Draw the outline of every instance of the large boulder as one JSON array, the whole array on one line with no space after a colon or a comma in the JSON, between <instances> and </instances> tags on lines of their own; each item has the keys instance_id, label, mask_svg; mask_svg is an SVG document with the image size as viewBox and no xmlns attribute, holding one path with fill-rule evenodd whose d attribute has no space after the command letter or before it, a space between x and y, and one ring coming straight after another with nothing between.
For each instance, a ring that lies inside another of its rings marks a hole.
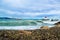
<instances>
[{"instance_id":1,"label":"large boulder","mask_svg":"<svg viewBox=\"0 0 60 40\"><path fill-rule=\"evenodd\" d=\"M47 26L44 26L40 27L40 29L49 29L49 27Z\"/></svg>"},{"instance_id":2,"label":"large boulder","mask_svg":"<svg viewBox=\"0 0 60 40\"><path fill-rule=\"evenodd\" d=\"M60 22L56 22L58 23L55 23L55 25L60 25Z\"/></svg>"},{"instance_id":3,"label":"large boulder","mask_svg":"<svg viewBox=\"0 0 60 40\"><path fill-rule=\"evenodd\" d=\"M56 28L57 27L60 27L60 22L58 22L54 24Z\"/></svg>"}]
</instances>

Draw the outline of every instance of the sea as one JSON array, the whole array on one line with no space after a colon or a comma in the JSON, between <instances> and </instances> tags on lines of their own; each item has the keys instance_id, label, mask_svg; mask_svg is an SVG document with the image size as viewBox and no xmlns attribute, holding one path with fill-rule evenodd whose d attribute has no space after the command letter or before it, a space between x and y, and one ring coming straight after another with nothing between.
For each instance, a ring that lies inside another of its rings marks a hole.
<instances>
[{"instance_id":1,"label":"sea","mask_svg":"<svg viewBox=\"0 0 60 40\"><path fill-rule=\"evenodd\" d=\"M40 29L41 26L47 26L51 27L55 25L51 24L43 23L41 20L37 19L33 19L35 20L31 19L27 20L25 19L19 20L15 20L9 19L11 20L7 19L2 19L4 20L0 19L0 30L31 30Z\"/></svg>"}]
</instances>

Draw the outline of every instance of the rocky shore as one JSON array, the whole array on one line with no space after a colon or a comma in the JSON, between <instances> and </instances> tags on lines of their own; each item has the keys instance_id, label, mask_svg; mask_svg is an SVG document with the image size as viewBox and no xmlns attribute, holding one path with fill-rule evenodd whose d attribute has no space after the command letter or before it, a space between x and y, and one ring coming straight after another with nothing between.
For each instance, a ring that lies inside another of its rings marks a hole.
<instances>
[{"instance_id":1,"label":"rocky shore","mask_svg":"<svg viewBox=\"0 0 60 40\"><path fill-rule=\"evenodd\" d=\"M50 27L50 29L48 26L44 26L39 29L35 30L0 30L0 40L60 40L60 25L59 27L60 23L59 21L57 24L56 22L54 27Z\"/></svg>"}]
</instances>

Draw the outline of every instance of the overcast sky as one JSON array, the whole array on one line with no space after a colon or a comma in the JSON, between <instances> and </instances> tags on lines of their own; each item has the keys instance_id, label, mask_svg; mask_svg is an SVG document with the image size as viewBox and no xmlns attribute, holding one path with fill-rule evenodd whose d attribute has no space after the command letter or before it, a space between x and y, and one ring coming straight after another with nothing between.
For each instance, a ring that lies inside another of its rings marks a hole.
<instances>
[{"instance_id":1,"label":"overcast sky","mask_svg":"<svg viewBox=\"0 0 60 40\"><path fill-rule=\"evenodd\" d=\"M60 14L60 0L0 0L0 16L3 17L11 17L24 18L28 19L32 18L30 19L37 18L37 19L40 18L42 16L54 16L52 15L59 16Z\"/></svg>"}]
</instances>

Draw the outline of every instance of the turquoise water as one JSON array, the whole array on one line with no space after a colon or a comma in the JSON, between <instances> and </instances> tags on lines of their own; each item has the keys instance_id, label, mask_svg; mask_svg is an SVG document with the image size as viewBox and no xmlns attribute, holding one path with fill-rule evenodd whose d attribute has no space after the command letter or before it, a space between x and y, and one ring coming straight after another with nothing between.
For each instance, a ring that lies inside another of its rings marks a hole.
<instances>
[{"instance_id":1,"label":"turquoise water","mask_svg":"<svg viewBox=\"0 0 60 40\"><path fill-rule=\"evenodd\" d=\"M51 28L52 24L48 24L41 22L43 21L37 20L5 20L7 19L1 20L0 18L0 31L1 29L5 30L3 29L12 30L29 30L38 29L42 26L50 26Z\"/></svg>"},{"instance_id":2,"label":"turquoise water","mask_svg":"<svg viewBox=\"0 0 60 40\"><path fill-rule=\"evenodd\" d=\"M34 20L8 20L4 19L6 20L0 20L0 26L34 26L39 24L39 25L43 23L42 21Z\"/></svg>"}]
</instances>

